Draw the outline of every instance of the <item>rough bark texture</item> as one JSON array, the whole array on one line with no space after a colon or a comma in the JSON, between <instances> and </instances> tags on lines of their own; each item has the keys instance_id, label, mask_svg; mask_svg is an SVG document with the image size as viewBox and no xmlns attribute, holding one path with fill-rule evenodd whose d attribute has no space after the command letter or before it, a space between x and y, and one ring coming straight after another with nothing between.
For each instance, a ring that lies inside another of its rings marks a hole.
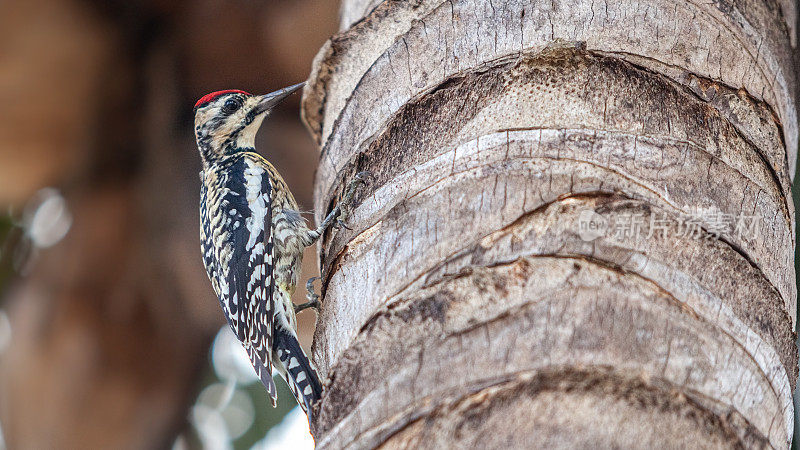
<instances>
[{"instance_id":1,"label":"rough bark texture","mask_svg":"<svg viewBox=\"0 0 800 450\"><path fill-rule=\"evenodd\" d=\"M347 228L329 235L321 247L326 294L315 338L314 355L328 384L314 426L320 448L422 447L531 448L568 447L786 447L792 436L792 395L798 367L795 339L794 211L790 187L798 145L792 50L796 8L791 0L682 1L652 0L599 1L431 0L344 0L341 31L319 52L303 101L304 120L323 149L315 194L318 218L331 207L354 172L370 170L374 178L359 195ZM611 227L634 216L641 220L639 232L621 240L605 234L594 240L583 239L577 227L587 210L604 218ZM755 235L715 229L708 215L755 216ZM680 235L679 225L686 215L703 217L698 235Z\"/></svg>"}]
</instances>

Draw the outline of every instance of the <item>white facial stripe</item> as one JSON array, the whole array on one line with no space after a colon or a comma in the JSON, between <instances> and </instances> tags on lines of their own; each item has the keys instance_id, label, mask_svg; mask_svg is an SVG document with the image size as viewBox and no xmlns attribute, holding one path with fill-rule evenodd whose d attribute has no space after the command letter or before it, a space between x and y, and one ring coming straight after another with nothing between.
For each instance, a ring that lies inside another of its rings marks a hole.
<instances>
[{"instance_id":1,"label":"white facial stripe","mask_svg":"<svg viewBox=\"0 0 800 450\"><path fill-rule=\"evenodd\" d=\"M242 148L255 148L255 137L266 115L267 114L262 114L254 119L252 123L239 132L236 143L237 147Z\"/></svg>"}]
</instances>

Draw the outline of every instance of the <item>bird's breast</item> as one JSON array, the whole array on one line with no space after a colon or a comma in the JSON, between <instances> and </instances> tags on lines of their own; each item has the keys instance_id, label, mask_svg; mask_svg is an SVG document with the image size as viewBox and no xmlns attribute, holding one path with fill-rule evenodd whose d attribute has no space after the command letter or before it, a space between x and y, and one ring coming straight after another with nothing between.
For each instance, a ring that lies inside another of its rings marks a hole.
<instances>
[{"instance_id":1,"label":"bird's breast","mask_svg":"<svg viewBox=\"0 0 800 450\"><path fill-rule=\"evenodd\" d=\"M275 248L276 282L284 287L288 292L293 293L297 284L304 248L302 236L307 230L305 221L297 210L291 209L281 209L274 212L272 223Z\"/></svg>"}]
</instances>

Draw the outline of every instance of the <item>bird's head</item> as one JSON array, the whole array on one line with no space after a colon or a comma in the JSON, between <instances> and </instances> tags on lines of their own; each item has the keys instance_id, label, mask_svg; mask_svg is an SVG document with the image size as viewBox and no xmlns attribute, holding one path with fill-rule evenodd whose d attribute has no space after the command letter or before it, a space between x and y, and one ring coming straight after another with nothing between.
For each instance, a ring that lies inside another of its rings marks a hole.
<instances>
[{"instance_id":1,"label":"bird's head","mask_svg":"<svg viewBox=\"0 0 800 450\"><path fill-rule=\"evenodd\" d=\"M210 93L199 99L194 107L195 119L194 123L197 142L204 165L211 164L226 155L254 148L255 136L264 118L272 108L294 92L303 87L303 82L265 95L253 95L241 90L226 90Z\"/></svg>"}]
</instances>

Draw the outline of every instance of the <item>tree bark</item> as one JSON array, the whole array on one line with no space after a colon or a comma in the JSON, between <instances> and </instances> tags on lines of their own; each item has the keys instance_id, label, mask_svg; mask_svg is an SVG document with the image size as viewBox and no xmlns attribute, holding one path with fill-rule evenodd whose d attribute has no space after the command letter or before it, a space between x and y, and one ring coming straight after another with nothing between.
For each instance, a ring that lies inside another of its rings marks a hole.
<instances>
[{"instance_id":1,"label":"tree bark","mask_svg":"<svg viewBox=\"0 0 800 450\"><path fill-rule=\"evenodd\" d=\"M327 236L321 246L325 296L315 337L314 356L327 383L313 427L320 448L421 447L533 448L786 447L793 437L792 395L798 369L795 335L794 209L790 190L797 149L797 123L792 52L796 11L792 0L627 0L615 2L584 0L521 1L515 0L344 0L341 30L319 52L303 100L304 119L323 150L314 193L318 219L329 210L355 172L369 170L374 178L358 195L348 226ZM601 225L600 233L586 236L587 217Z\"/></svg>"}]
</instances>

